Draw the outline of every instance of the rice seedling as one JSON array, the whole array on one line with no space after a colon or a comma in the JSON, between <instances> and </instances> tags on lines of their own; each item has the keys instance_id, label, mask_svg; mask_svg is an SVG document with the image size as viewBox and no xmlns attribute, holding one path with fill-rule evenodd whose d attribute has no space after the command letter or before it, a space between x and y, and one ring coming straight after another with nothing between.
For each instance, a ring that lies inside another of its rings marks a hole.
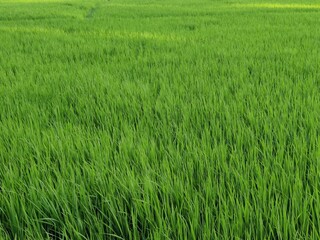
<instances>
[{"instance_id":1,"label":"rice seedling","mask_svg":"<svg viewBox=\"0 0 320 240\"><path fill-rule=\"evenodd\" d=\"M0 0L0 239L320 239L320 233L320 95L319 27L320 7L316 0L299 3L294 1L206 0L195 1L89 0Z\"/></svg>"}]
</instances>

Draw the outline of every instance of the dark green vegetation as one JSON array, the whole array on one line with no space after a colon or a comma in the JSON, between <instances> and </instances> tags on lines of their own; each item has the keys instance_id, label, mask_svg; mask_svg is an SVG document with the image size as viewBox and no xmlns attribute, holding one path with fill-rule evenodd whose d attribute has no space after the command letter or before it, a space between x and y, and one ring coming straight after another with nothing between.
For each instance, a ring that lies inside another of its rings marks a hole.
<instances>
[{"instance_id":1,"label":"dark green vegetation","mask_svg":"<svg viewBox=\"0 0 320 240\"><path fill-rule=\"evenodd\" d=\"M235 1L140 1L136 0L84 1L0 1L0 239L243 239L320 239L320 233L320 18L320 5L313 1L295 4L288 1Z\"/></svg>"}]
</instances>

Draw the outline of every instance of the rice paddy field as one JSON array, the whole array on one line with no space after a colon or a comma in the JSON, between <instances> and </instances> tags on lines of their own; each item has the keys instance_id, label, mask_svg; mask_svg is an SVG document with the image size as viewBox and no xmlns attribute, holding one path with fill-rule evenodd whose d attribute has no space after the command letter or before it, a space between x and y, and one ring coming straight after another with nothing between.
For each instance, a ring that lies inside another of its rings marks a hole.
<instances>
[{"instance_id":1,"label":"rice paddy field","mask_svg":"<svg viewBox=\"0 0 320 240\"><path fill-rule=\"evenodd\" d=\"M320 1L260 0L20 0L0 0L0 239L95 239L160 239L209 239L320 239Z\"/></svg>"}]
</instances>

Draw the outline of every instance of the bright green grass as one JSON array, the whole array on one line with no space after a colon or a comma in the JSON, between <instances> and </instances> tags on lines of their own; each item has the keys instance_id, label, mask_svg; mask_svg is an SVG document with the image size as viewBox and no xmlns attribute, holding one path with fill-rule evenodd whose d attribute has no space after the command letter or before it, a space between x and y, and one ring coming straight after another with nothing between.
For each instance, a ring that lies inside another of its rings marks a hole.
<instances>
[{"instance_id":1,"label":"bright green grass","mask_svg":"<svg viewBox=\"0 0 320 240\"><path fill-rule=\"evenodd\" d=\"M93 1L59 0L0 0L0 239L184 239L320 239L320 6L318 1L297 1L203 0L199 1L169 0L158 1L128 0Z\"/></svg>"}]
</instances>

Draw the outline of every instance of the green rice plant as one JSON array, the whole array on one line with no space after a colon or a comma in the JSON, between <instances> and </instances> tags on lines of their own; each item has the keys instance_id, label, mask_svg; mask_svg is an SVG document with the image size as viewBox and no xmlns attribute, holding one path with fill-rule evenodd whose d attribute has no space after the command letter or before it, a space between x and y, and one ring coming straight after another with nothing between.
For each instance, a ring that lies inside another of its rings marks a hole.
<instances>
[{"instance_id":1,"label":"green rice plant","mask_svg":"<svg viewBox=\"0 0 320 240\"><path fill-rule=\"evenodd\" d=\"M320 239L320 233L320 170L320 117L319 2L310 0L302 3L292 0L279 1L241 0L236 1L216 0L185 1L99 0L0 0L0 239Z\"/></svg>"}]
</instances>

